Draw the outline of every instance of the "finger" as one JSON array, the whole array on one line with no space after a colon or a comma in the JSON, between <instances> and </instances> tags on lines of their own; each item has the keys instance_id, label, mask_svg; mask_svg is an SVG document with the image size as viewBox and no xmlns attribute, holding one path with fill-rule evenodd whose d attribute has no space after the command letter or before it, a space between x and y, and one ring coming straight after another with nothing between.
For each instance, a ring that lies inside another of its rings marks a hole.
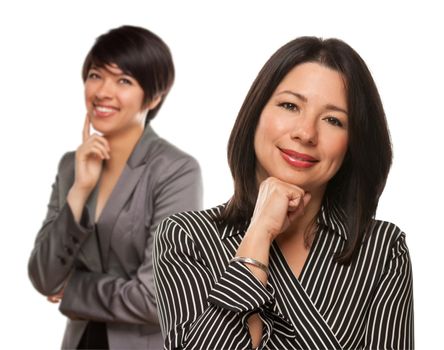
<instances>
[{"instance_id":1,"label":"finger","mask_svg":"<svg viewBox=\"0 0 444 350\"><path fill-rule=\"evenodd\" d=\"M311 194L307 193L306 193L301 196L298 195L298 196L290 201L288 207L287 212L287 216L290 221L291 221L295 218L301 215L304 215L305 209L306 206L311 197Z\"/></svg>"},{"instance_id":2,"label":"finger","mask_svg":"<svg viewBox=\"0 0 444 350\"><path fill-rule=\"evenodd\" d=\"M110 148L108 140L104 137L96 133L92 134L81 144L84 145L86 147L88 147L90 145L99 143L100 144L108 151L106 152L110 152Z\"/></svg>"},{"instance_id":3,"label":"finger","mask_svg":"<svg viewBox=\"0 0 444 350\"><path fill-rule=\"evenodd\" d=\"M98 151L99 149L99 152L103 157L100 158L106 159L110 159L110 153L106 143L101 142L100 140L93 135L94 138L91 138L81 146L82 152L83 154L87 156Z\"/></svg>"},{"instance_id":4,"label":"finger","mask_svg":"<svg viewBox=\"0 0 444 350\"><path fill-rule=\"evenodd\" d=\"M102 160L107 158L106 157L106 152L99 147L101 146L93 145L88 145L88 147L86 147L82 148L78 159L81 161L87 161L89 157L95 157Z\"/></svg>"},{"instance_id":5,"label":"finger","mask_svg":"<svg viewBox=\"0 0 444 350\"><path fill-rule=\"evenodd\" d=\"M84 143L90 136L90 120L88 114L86 114L84 122L82 134L82 139Z\"/></svg>"},{"instance_id":6,"label":"finger","mask_svg":"<svg viewBox=\"0 0 444 350\"><path fill-rule=\"evenodd\" d=\"M297 210L298 210L301 205L301 201L302 202L300 197L298 197L290 201L289 202L288 206L288 210L289 212L293 212Z\"/></svg>"},{"instance_id":7,"label":"finger","mask_svg":"<svg viewBox=\"0 0 444 350\"><path fill-rule=\"evenodd\" d=\"M302 191L294 191L290 192L289 197L289 209L296 209L301 205L301 201L303 205L303 201L301 200L304 196L305 195L304 191L300 190Z\"/></svg>"},{"instance_id":8,"label":"finger","mask_svg":"<svg viewBox=\"0 0 444 350\"><path fill-rule=\"evenodd\" d=\"M111 158L110 157L107 151L103 147L102 145L96 144L91 147L88 152L88 156L93 155L103 160Z\"/></svg>"},{"instance_id":9,"label":"finger","mask_svg":"<svg viewBox=\"0 0 444 350\"><path fill-rule=\"evenodd\" d=\"M103 144L98 143L94 145L96 146L95 147L100 150L102 154L104 157L104 159L110 159L110 154L108 150Z\"/></svg>"},{"instance_id":10,"label":"finger","mask_svg":"<svg viewBox=\"0 0 444 350\"><path fill-rule=\"evenodd\" d=\"M93 134L92 137L92 141L97 142L98 142L103 145L108 152L110 152L110 148L108 140L104 137L98 134Z\"/></svg>"}]
</instances>

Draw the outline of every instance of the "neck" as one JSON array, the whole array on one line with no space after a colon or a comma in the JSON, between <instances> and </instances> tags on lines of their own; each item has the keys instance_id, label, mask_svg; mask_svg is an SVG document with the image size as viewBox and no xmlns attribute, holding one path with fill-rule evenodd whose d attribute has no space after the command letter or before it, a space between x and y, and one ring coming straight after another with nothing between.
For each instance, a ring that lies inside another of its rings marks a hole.
<instances>
[{"instance_id":1,"label":"neck","mask_svg":"<svg viewBox=\"0 0 444 350\"><path fill-rule=\"evenodd\" d=\"M111 171L115 169L123 167L126 163L134 148L138 142L144 131L144 127L142 124L141 126L133 127L116 134L105 135L110 147L110 159L105 162L105 170Z\"/></svg>"}]
</instances>

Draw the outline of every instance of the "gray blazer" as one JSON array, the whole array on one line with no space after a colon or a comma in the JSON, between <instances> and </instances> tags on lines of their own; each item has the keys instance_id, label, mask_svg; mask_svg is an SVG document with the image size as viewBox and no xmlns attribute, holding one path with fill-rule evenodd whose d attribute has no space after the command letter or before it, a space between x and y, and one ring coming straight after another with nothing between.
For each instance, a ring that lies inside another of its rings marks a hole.
<instances>
[{"instance_id":1,"label":"gray blazer","mask_svg":"<svg viewBox=\"0 0 444 350\"><path fill-rule=\"evenodd\" d=\"M106 322L110 349L161 349L163 344L157 313L153 276L152 251L154 230L158 223L165 217L177 212L200 209L202 196L201 175L197 161L156 135L148 125L130 157L97 223L93 222L97 191L97 187L91 194L79 224L75 221L66 199L67 193L74 181L75 152L68 153L61 159L50 199L46 218L38 234L28 265L30 279L37 290L45 296L55 294L65 285L60 311L69 318L61 348L75 349L89 320Z\"/></svg>"}]
</instances>

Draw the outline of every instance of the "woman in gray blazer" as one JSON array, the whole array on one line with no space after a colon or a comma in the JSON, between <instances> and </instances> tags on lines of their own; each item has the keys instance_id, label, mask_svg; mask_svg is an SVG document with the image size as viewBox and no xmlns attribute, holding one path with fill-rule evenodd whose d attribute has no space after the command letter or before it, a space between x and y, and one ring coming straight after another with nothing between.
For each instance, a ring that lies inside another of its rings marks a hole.
<instances>
[{"instance_id":1,"label":"woman in gray blazer","mask_svg":"<svg viewBox=\"0 0 444 350\"><path fill-rule=\"evenodd\" d=\"M139 27L123 26L112 30L98 38L85 59L82 73L85 89L86 115L83 132L83 141L76 151L65 154L61 159L50 199L46 218L38 234L29 262L29 276L35 288L53 302L60 302L60 311L69 318L63 341L62 348L159 349L163 344L157 315L152 266L152 246L154 229L163 218L179 211L200 209L202 196L200 168L196 160L156 135L149 123L158 111L174 80L174 67L169 49L161 39L150 31ZM98 133L90 134L91 125Z\"/></svg>"}]
</instances>

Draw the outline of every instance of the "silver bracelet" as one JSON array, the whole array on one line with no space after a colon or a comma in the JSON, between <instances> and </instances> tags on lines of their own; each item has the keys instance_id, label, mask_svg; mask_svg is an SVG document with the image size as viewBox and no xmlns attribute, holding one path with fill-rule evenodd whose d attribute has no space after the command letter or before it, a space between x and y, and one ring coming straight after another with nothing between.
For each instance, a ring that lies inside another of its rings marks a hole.
<instances>
[{"instance_id":1,"label":"silver bracelet","mask_svg":"<svg viewBox=\"0 0 444 350\"><path fill-rule=\"evenodd\" d=\"M232 262L241 262L245 264L249 264L257 267L266 273L267 277L269 274L269 270L267 266L259 261L255 259L247 257L234 257L230 260L230 264Z\"/></svg>"}]
</instances>

